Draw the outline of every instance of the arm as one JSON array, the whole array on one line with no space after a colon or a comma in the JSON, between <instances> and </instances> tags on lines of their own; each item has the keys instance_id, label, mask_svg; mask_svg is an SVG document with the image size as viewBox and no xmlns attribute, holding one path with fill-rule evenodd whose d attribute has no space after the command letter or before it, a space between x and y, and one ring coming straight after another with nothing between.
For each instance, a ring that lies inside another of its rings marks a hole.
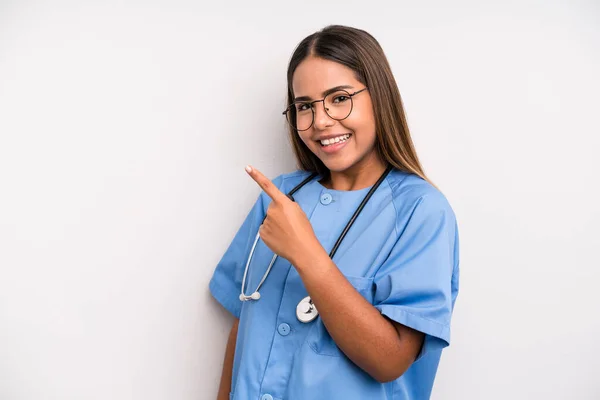
<instances>
[{"instance_id":1,"label":"arm","mask_svg":"<svg viewBox=\"0 0 600 400\"><path fill-rule=\"evenodd\" d=\"M272 200L266 213L266 217L259 229L260 238L272 251L291 262L298 272L308 292L319 311L322 321L338 347L358 366L378 381L383 382L394 380L405 372L416 358L424 341L424 334L389 320L359 294L338 269L319 242L306 215L299 205L292 201L258 170L247 166L247 171Z\"/></svg>"},{"instance_id":2,"label":"arm","mask_svg":"<svg viewBox=\"0 0 600 400\"><path fill-rule=\"evenodd\" d=\"M225 354L222 372L219 389L217 397L217 400L229 400L229 394L231 391L232 371L234 358L236 339L238 330L239 320L236 318L231 329L228 339Z\"/></svg>"},{"instance_id":3,"label":"arm","mask_svg":"<svg viewBox=\"0 0 600 400\"><path fill-rule=\"evenodd\" d=\"M355 289L339 270L318 242L314 251L305 252L303 256L292 262L303 281L308 292L312 299L327 330L335 342L348 358L379 382L391 381L402 375L410 366L420 351L424 338L424 334L386 318Z\"/></svg>"}]
</instances>

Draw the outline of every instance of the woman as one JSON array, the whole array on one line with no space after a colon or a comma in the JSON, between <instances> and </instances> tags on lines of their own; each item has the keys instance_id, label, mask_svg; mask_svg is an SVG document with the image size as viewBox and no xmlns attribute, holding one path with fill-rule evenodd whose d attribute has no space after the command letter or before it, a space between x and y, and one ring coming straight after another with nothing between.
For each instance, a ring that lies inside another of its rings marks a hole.
<instances>
[{"instance_id":1,"label":"woman","mask_svg":"<svg viewBox=\"0 0 600 400\"><path fill-rule=\"evenodd\" d=\"M424 176L409 133L397 85L383 51L374 37L361 30L340 26L330 26L304 39L297 47L288 66L288 106L284 112L289 123L291 141L300 168L296 172L279 176L272 182L255 169L247 167L248 174L264 189L215 271L209 287L214 297L236 317L228 342L218 398L275 400L348 399L429 399L442 348L449 344L451 315L458 290L458 235L455 216L446 199Z\"/></svg>"}]
</instances>

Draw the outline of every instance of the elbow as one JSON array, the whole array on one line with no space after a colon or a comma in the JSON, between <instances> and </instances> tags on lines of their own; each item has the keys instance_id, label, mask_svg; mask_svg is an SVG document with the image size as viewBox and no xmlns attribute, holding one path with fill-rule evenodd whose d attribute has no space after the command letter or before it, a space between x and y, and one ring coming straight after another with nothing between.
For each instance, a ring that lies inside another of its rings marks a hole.
<instances>
[{"instance_id":1,"label":"elbow","mask_svg":"<svg viewBox=\"0 0 600 400\"><path fill-rule=\"evenodd\" d=\"M410 364L406 365L405 363L397 363L393 364L389 364L386 366L382 365L377 368L373 371L368 374L379 383L387 383L395 380L402 376L410 366Z\"/></svg>"},{"instance_id":2,"label":"elbow","mask_svg":"<svg viewBox=\"0 0 600 400\"><path fill-rule=\"evenodd\" d=\"M381 357L377 360L372 360L372 368L368 372L371 377L380 383L387 383L395 380L402 376L410 367L412 365L416 358L401 349L398 351L388 351L385 357Z\"/></svg>"},{"instance_id":3,"label":"elbow","mask_svg":"<svg viewBox=\"0 0 600 400\"><path fill-rule=\"evenodd\" d=\"M378 360L373 360L374 373L369 374L380 383L385 383L393 381L402 376L411 366L418 357L423 348L424 340L424 334L397 324L395 326L398 333L398 339L393 346L388 347L380 352L380 356Z\"/></svg>"},{"instance_id":4,"label":"elbow","mask_svg":"<svg viewBox=\"0 0 600 400\"><path fill-rule=\"evenodd\" d=\"M390 371L388 372L380 372L376 374L372 374L371 376L378 382L382 384L390 382L395 380L399 378L405 371L398 372Z\"/></svg>"},{"instance_id":5,"label":"elbow","mask_svg":"<svg viewBox=\"0 0 600 400\"><path fill-rule=\"evenodd\" d=\"M385 338L387 339L377 343L366 351L364 363L360 364L367 373L379 383L387 383L395 380L402 376L411 366L422 349L424 341L424 334L406 327L398 325L400 328L396 327L398 335L393 335L393 339Z\"/></svg>"}]
</instances>

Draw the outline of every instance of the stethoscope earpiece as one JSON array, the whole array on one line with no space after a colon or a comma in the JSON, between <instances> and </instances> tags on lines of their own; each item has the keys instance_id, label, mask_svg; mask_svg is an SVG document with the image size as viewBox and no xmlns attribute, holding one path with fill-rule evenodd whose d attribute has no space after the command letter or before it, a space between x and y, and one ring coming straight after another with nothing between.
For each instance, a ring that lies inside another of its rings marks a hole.
<instances>
[{"instance_id":1,"label":"stethoscope earpiece","mask_svg":"<svg viewBox=\"0 0 600 400\"><path fill-rule=\"evenodd\" d=\"M259 300L261 296L259 292L256 291L249 296L243 295L245 294L240 294L239 298L240 300L240 301Z\"/></svg>"}]
</instances>

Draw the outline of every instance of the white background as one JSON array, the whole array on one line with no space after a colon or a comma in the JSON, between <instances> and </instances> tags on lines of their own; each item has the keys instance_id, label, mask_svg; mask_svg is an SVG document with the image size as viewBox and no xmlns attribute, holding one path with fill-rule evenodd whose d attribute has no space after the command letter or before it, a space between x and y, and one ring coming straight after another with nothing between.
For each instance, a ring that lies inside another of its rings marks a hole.
<instances>
[{"instance_id":1,"label":"white background","mask_svg":"<svg viewBox=\"0 0 600 400\"><path fill-rule=\"evenodd\" d=\"M305 36L333 22L364 28L379 40L387 54L401 90L417 150L430 177L444 191L458 216L461 238L461 290L454 314L452 344L444 353L432 397L437 400L526 399L600 399L600 305L597 288L600 277L600 178L600 3L596 1L433 2L317 1L202 5L200 1L0 1L0 400L74 399L212 400L216 393L230 317L209 295L207 286L213 270L260 190L242 170L250 162L271 177L294 170L294 160L284 131L285 71L294 46Z\"/></svg>"}]
</instances>

